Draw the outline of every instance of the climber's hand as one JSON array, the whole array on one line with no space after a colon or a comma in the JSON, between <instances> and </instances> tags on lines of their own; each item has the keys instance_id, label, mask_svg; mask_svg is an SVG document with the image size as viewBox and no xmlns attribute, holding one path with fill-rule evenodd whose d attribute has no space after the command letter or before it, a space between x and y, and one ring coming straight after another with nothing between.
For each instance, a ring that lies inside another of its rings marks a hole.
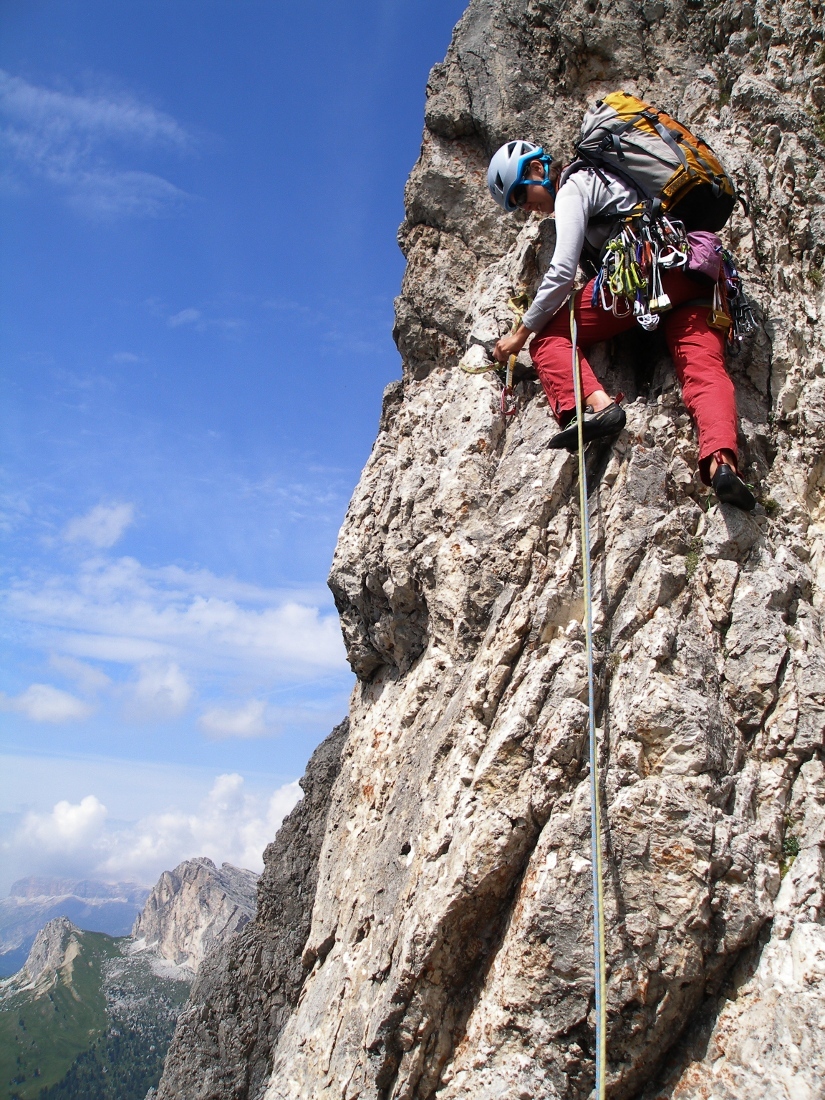
<instances>
[{"instance_id":1,"label":"climber's hand","mask_svg":"<svg viewBox=\"0 0 825 1100\"><path fill-rule=\"evenodd\" d=\"M494 349L493 356L497 361L502 363L506 362L511 355L516 355L521 351L531 334L530 330L521 325L518 330L514 333L501 338L496 344Z\"/></svg>"}]
</instances>

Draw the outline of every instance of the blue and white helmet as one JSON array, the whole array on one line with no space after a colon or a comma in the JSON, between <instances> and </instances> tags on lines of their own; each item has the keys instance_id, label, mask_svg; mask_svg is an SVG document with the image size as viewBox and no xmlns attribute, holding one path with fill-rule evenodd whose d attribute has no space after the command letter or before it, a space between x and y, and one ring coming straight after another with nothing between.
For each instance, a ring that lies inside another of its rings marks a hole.
<instances>
[{"instance_id":1,"label":"blue and white helmet","mask_svg":"<svg viewBox=\"0 0 825 1100\"><path fill-rule=\"evenodd\" d=\"M505 144L495 153L488 168L487 181L490 192L495 201L507 212L514 212L517 208L511 197L515 188L525 182L524 176L529 162L538 159L544 164L545 181L533 181L543 186L555 196L555 189L549 177L549 167L552 157L544 152L542 147L532 142L524 140L515 140Z\"/></svg>"}]
</instances>

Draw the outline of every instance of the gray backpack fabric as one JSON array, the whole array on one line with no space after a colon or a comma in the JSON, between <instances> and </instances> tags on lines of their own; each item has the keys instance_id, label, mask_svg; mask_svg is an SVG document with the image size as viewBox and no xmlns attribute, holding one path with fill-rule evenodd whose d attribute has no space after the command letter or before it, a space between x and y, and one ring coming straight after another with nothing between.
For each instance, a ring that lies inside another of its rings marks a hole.
<instances>
[{"instance_id":1,"label":"gray backpack fabric","mask_svg":"<svg viewBox=\"0 0 825 1100\"><path fill-rule=\"evenodd\" d=\"M728 220L738 197L733 184L713 150L675 119L636 97L623 92L613 92L586 112L575 148L577 158L562 174L560 186L572 172L587 166L599 171L605 169L629 182L643 195L650 214L666 213L683 221L689 230L719 231Z\"/></svg>"}]
</instances>

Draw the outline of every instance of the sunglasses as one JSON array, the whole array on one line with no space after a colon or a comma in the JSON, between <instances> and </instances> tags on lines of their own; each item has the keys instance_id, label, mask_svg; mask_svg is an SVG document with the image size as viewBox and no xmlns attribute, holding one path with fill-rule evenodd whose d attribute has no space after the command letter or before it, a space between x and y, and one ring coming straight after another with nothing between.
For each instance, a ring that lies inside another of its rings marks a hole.
<instances>
[{"instance_id":1,"label":"sunglasses","mask_svg":"<svg viewBox=\"0 0 825 1100\"><path fill-rule=\"evenodd\" d=\"M520 208L524 206L527 201L527 187L523 183L513 188L510 197L511 201L515 206Z\"/></svg>"}]
</instances>

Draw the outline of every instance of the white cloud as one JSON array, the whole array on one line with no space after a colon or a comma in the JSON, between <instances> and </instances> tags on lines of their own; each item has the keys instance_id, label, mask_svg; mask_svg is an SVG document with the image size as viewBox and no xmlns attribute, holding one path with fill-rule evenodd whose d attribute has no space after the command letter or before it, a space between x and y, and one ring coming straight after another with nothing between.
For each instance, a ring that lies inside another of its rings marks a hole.
<instances>
[{"instance_id":1,"label":"white cloud","mask_svg":"<svg viewBox=\"0 0 825 1100\"><path fill-rule=\"evenodd\" d=\"M37 846L41 845L51 852L71 852L81 846L86 847L100 842L107 817L107 808L93 795L87 795L76 805L64 800L57 803L50 814L27 814L23 822L19 839L25 845Z\"/></svg>"},{"instance_id":2,"label":"white cloud","mask_svg":"<svg viewBox=\"0 0 825 1100\"><path fill-rule=\"evenodd\" d=\"M0 107L7 116L38 128L63 131L68 130L79 131L94 136L106 135L151 143L161 141L167 144L186 147L192 141L175 120L166 114L125 95L77 95L48 89L33 85L0 69Z\"/></svg>"},{"instance_id":3,"label":"white cloud","mask_svg":"<svg viewBox=\"0 0 825 1100\"><path fill-rule=\"evenodd\" d=\"M64 676L76 683L79 690L85 694L93 696L108 687L111 683L110 678L98 668L68 656L52 655L49 662L53 668Z\"/></svg>"},{"instance_id":4,"label":"white cloud","mask_svg":"<svg viewBox=\"0 0 825 1100\"><path fill-rule=\"evenodd\" d=\"M185 193L166 180L154 174L141 171L125 171L97 169L53 174L51 180L70 189L69 204L79 213L92 217L108 218L125 217L158 217L177 206L187 197Z\"/></svg>"},{"instance_id":5,"label":"white cloud","mask_svg":"<svg viewBox=\"0 0 825 1100\"><path fill-rule=\"evenodd\" d=\"M161 644L128 637L114 637L104 634L99 635L83 633L74 634L68 633L49 639L49 645L61 645L67 653L76 654L82 657L108 662L123 664L142 664L163 658L167 653L167 648Z\"/></svg>"},{"instance_id":6,"label":"white cloud","mask_svg":"<svg viewBox=\"0 0 825 1100\"><path fill-rule=\"evenodd\" d=\"M146 874L144 868L155 867L159 870L196 855L207 855L217 863L225 861L257 871L261 871L263 849L273 838L282 819L298 800L301 792L296 781L276 790L267 801L245 794L243 778L236 773L217 777L198 814L171 812L144 819L132 830L119 836L101 869L108 874Z\"/></svg>"},{"instance_id":7,"label":"white cloud","mask_svg":"<svg viewBox=\"0 0 825 1100\"><path fill-rule=\"evenodd\" d=\"M140 668L137 682L132 689L127 711L132 717L166 719L179 716L185 711L192 696L192 687L176 663L167 664L147 664Z\"/></svg>"},{"instance_id":8,"label":"white cloud","mask_svg":"<svg viewBox=\"0 0 825 1100\"><path fill-rule=\"evenodd\" d=\"M189 324L193 324L201 320L202 316L201 311L195 308L186 308L168 318L167 323L169 327L177 327Z\"/></svg>"},{"instance_id":9,"label":"white cloud","mask_svg":"<svg viewBox=\"0 0 825 1100\"><path fill-rule=\"evenodd\" d=\"M64 539L69 542L87 542L98 548L110 548L120 539L126 528L134 522L134 506L129 502L109 505L101 504L94 507L84 515L73 519L67 525L63 533Z\"/></svg>"},{"instance_id":10,"label":"white cloud","mask_svg":"<svg viewBox=\"0 0 825 1100\"><path fill-rule=\"evenodd\" d=\"M208 316L200 309L193 307L189 307L172 314L166 315L166 323L168 327L175 328L186 326L192 326L197 332L202 332L209 328L221 330L225 335L230 336L245 327L245 322L237 318L213 316ZM150 300L153 311L156 315L165 316L165 309L155 300Z\"/></svg>"},{"instance_id":11,"label":"white cloud","mask_svg":"<svg viewBox=\"0 0 825 1100\"><path fill-rule=\"evenodd\" d=\"M92 790L107 807L111 818L129 822L164 811L171 805L189 809L197 807L214 781L214 771L194 761L183 764L131 758L126 763L122 757L110 757L70 752L53 755L35 751L39 746L31 745L33 754L0 754L0 823L29 811L45 811L59 801L79 802ZM283 778L256 774L247 780L258 794L274 787ZM109 737L109 748L123 747L116 738Z\"/></svg>"},{"instance_id":12,"label":"white cloud","mask_svg":"<svg viewBox=\"0 0 825 1100\"><path fill-rule=\"evenodd\" d=\"M154 882L162 871L194 856L208 856L217 863L228 862L260 872L264 848L274 837L284 816L291 810L302 795L297 782L286 783L267 796L248 794L240 774L218 775L198 811L190 814L173 808L126 825L110 821L106 808L95 795L88 795L75 804L60 800L49 813L28 813L17 830L2 846L16 864L26 863L32 873L60 870L65 874Z\"/></svg>"},{"instance_id":13,"label":"white cloud","mask_svg":"<svg viewBox=\"0 0 825 1100\"><path fill-rule=\"evenodd\" d=\"M266 701L254 699L237 708L213 707L203 712L198 720L198 724L203 731L215 737L235 737L246 738L264 735L268 729L265 715L266 709Z\"/></svg>"},{"instance_id":14,"label":"white cloud","mask_svg":"<svg viewBox=\"0 0 825 1100\"><path fill-rule=\"evenodd\" d=\"M142 356L127 351L115 352L111 357L111 362L120 365L127 365L136 364L144 361Z\"/></svg>"},{"instance_id":15,"label":"white cloud","mask_svg":"<svg viewBox=\"0 0 825 1100\"><path fill-rule=\"evenodd\" d=\"M17 697L9 697L0 693L0 709L10 710L21 714L32 721L58 724L69 721L77 721L87 718L94 712L94 708L89 704L64 691L47 684L33 683Z\"/></svg>"},{"instance_id":16,"label":"white cloud","mask_svg":"<svg viewBox=\"0 0 825 1100\"><path fill-rule=\"evenodd\" d=\"M109 93L81 95L39 87L0 69L0 146L4 146L7 160L19 176L26 173L53 184L66 193L71 203L83 212L101 216L126 215L157 216L188 197L166 179L152 173L121 168L112 163L115 145L130 151L137 142L145 146L163 145L183 151L192 146L192 139L176 121L168 115L129 96Z\"/></svg>"},{"instance_id":17,"label":"white cloud","mask_svg":"<svg viewBox=\"0 0 825 1100\"><path fill-rule=\"evenodd\" d=\"M148 570L133 558L95 559L83 563L76 574L21 582L7 593L7 609L12 618L38 627L52 651L82 658L132 664L176 664L181 668L241 673L271 682L299 681L345 671L344 652L337 615L300 599L298 593L261 589L216 577L204 570L188 572L179 568ZM306 593L309 599L318 600L322 593L314 588Z\"/></svg>"}]
</instances>

